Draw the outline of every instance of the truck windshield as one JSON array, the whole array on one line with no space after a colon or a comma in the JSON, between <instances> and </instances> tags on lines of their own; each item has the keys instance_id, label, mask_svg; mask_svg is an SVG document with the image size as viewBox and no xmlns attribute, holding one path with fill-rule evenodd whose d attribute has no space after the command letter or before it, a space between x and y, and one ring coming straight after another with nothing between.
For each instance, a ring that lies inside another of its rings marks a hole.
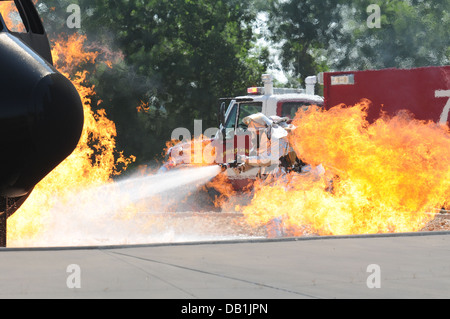
<instances>
[{"instance_id":1,"label":"truck windshield","mask_svg":"<svg viewBox=\"0 0 450 319\"><path fill-rule=\"evenodd\" d=\"M292 120L295 116L296 112L301 108L304 112L308 109L311 104L312 103L306 102L284 102L281 107L281 117L287 117Z\"/></svg>"},{"instance_id":2,"label":"truck windshield","mask_svg":"<svg viewBox=\"0 0 450 319\"><path fill-rule=\"evenodd\" d=\"M262 102L254 102L248 103L250 102L246 102L244 103L240 103L239 106L239 116L238 127L241 127L246 128L246 126L243 122L243 119L249 115L257 113L262 112Z\"/></svg>"},{"instance_id":3,"label":"truck windshield","mask_svg":"<svg viewBox=\"0 0 450 319\"><path fill-rule=\"evenodd\" d=\"M242 121L246 117L250 115L255 113L262 112L262 102L242 102L240 103L235 103L233 104L225 122L225 128L234 130L236 127L236 123L237 113L239 112L238 120L237 123L238 127L246 128Z\"/></svg>"}]
</instances>

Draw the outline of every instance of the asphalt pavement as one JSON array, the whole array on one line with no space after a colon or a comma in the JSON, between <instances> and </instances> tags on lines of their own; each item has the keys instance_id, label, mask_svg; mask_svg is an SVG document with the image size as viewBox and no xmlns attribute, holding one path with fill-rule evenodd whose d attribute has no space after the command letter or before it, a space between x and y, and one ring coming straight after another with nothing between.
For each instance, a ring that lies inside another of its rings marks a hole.
<instances>
[{"instance_id":1,"label":"asphalt pavement","mask_svg":"<svg viewBox=\"0 0 450 319\"><path fill-rule=\"evenodd\" d=\"M418 233L357 236L319 237L227 241L121 246L102 246L46 248L10 248L0 249L0 298L138 298L163 299L265 299L396 298L450 298L450 232L424 232Z\"/></svg>"}]
</instances>

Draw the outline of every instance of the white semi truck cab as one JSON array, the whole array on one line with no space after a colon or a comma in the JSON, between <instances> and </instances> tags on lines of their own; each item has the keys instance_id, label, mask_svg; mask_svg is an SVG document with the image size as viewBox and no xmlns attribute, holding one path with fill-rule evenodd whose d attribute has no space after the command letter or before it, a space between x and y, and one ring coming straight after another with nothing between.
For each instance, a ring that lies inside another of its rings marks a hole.
<instances>
[{"instance_id":1,"label":"white semi truck cab","mask_svg":"<svg viewBox=\"0 0 450 319\"><path fill-rule=\"evenodd\" d=\"M245 126L242 121L247 116L256 113L262 113L268 117L276 115L282 117L287 117L292 121L298 109L306 109L311 105L322 106L324 102L323 97L314 94L314 87L316 83L316 76L306 77L306 89L284 88L273 88L273 76L269 74L265 74L261 77L265 87L252 87L247 89L247 95L233 98L223 99L219 112L220 130L225 129L227 132L236 130L237 128ZM230 103L226 105L227 100Z\"/></svg>"},{"instance_id":2,"label":"white semi truck cab","mask_svg":"<svg viewBox=\"0 0 450 319\"><path fill-rule=\"evenodd\" d=\"M312 105L323 106L324 100L322 97L314 94L314 88L317 81L316 75L306 78L306 89L284 88L273 88L273 76L265 73L262 77L263 87L251 87L247 89L247 95L227 99L223 99L218 112L220 126L219 131L216 137L217 141L223 141L223 146L215 147L219 154L218 158L223 163L234 161L236 154L248 154L251 147L251 142L245 139L245 133L248 127L242 120L248 116L257 113L263 113L266 117L277 116L282 118L288 117L288 123L292 120L299 109L305 110ZM232 168L225 169L227 176L234 186L239 189L248 185L249 181L255 179L260 175L262 171L269 172L270 168L257 167L257 166L243 172L239 172ZM278 164L273 165L274 170Z\"/></svg>"}]
</instances>

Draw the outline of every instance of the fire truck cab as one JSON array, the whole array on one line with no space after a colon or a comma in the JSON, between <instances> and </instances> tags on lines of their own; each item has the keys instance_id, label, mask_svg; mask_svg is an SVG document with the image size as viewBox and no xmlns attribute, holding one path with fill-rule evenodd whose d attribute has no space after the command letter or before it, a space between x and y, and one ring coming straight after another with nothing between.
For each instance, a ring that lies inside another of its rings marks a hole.
<instances>
[{"instance_id":1,"label":"fire truck cab","mask_svg":"<svg viewBox=\"0 0 450 319\"><path fill-rule=\"evenodd\" d=\"M205 145L212 145L214 150L213 161L207 163L221 165L226 168L225 173L230 181L236 189L240 190L261 175L262 170L268 174L277 168L279 164L275 164L270 167L254 167L242 172L237 171L233 165L237 162L238 155L249 155L249 151L256 141L251 139L249 131L243 119L252 114L261 113L270 118L271 116L288 117L288 123L292 120L299 109L305 110L312 105L323 106L324 101L323 97L314 94L314 88L318 77L312 76L306 78L306 89L284 88L273 88L273 76L265 73L262 77L263 87L252 87L247 89L247 95L220 99L218 114L219 129L215 135L202 141L203 145L200 149L200 154ZM198 148L193 145L194 141L187 141L176 144L168 150L166 163L158 171L162 173L175 168L181 168L197 164L194 158L203 158L195 155Z\"/></svg>"},{"instance_id":2,"label":"fire truck cab","mask_svg":"<svg viewBox=\"0 0 450 319\"><path fill-rule=\"evenodd\" d=\"M234 98L223 99L219 111L219 116L220 130L224 129L228 132L233 132L240 127L245 127L242 121L246 116L257 113L262 113L269 117L275 115L282 117L288 117L291 121L299 108L306 109L311 105L323 106L324 98L314 94L314 87L316 83L316 76L311 76L306 79L306 89L286 88L273 88L273 76L269 74L265 74L261 77L265 87L252 87L247 89L247 95ZM230 101L227 108L226 105L226 100Z\"/></svg>"},{"instance_id":3,"label":"fire truck cab","mask_svg":"<svg viewBox=\"0 0 450 319\"><path fill-rule=\"evenodd\" d=\"M214 140L223 142L223 146L216 146L218 162L225 163L229 163L236 160L236 154L248 154L252 142L246 132L247 126L242 120L248 116L257 113L261 113L270 118L272 116L287 117L289 123L295 116L296 112L300 109L306 110L312 105L323 106L324 101L323 97L314 94L314 88L317 81L316 75L306 78L306 89L284 88L273 88L273 76L265 73L262 77L263 87L252 87L247 89L247 95L224 99L220 105L218 114L219 118L219 130ZM226 170L227 176L235 188L240 189L244 187L261 175L262 167L254 167L244 172L240 172L229 166ZM268 168L264 168L264 173L269 173L277 168L279 164L275 164Z\"/></svg>"}]
</instances>

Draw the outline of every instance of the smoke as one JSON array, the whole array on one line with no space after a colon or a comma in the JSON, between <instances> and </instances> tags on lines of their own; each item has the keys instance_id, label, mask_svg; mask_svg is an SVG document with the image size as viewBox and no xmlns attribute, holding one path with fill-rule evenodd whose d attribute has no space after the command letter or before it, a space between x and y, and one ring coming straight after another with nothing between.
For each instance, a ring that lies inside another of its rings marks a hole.
<instances>
[{"instance_id":1,"label":"smoke","mask_svg":"<svg viewBox=\"0 0 450 319\"><path fill-rule=\"evenodd\" d=\"M175 231L170 228L169 215L164 213L170 203L178 201L182 204L182 199L216 176L221 169L217 166L202 167L183 169L161 174L131 177L112 183L74 193L68 198L61 198L46 214L43 218L43 227L39 233L31 238L14 238L9 243L9 247L38 247L104 245L135 244L143 243L192 240L195 236L195 232L175 239ZM164 222L163 229L159 226Z\"/></svg>"}]
</instances>

